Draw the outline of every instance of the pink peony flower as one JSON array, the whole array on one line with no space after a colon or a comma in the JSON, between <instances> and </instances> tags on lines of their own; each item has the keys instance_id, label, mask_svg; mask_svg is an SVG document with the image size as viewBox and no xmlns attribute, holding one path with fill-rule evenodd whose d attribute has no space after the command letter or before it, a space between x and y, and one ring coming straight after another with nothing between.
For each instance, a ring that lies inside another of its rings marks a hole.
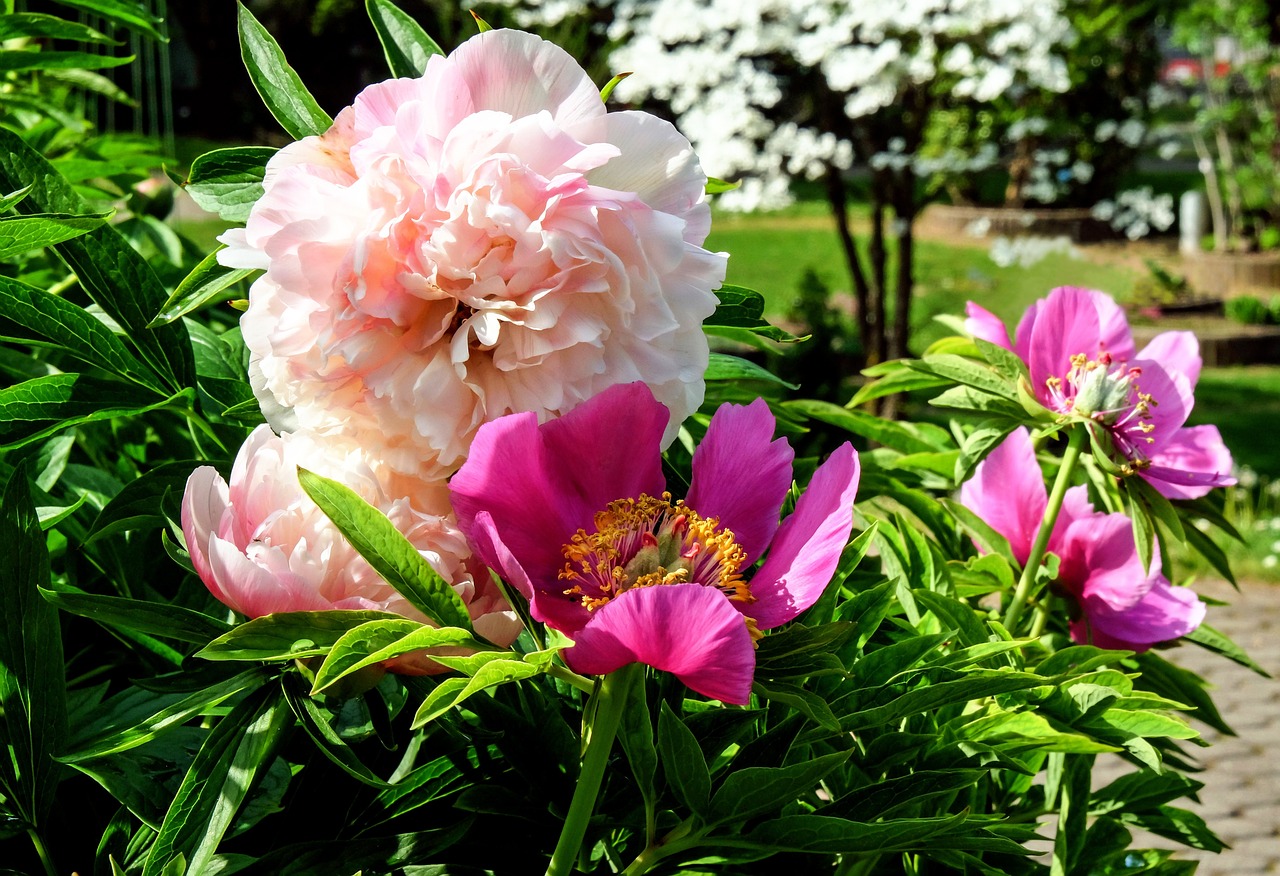
<instances>
[{"instance_id":1,"label":"pink peony flower","mask_svg":"<svg viewBox=\"0 0 1280 876\"><path fill-rule=\"evenodd\" d=\"M714 311L727 257L701 248L710 226L704 175L687 140L669 124L644 112L606 112L598 90L565 51L530 34L499 30L478 34L447 57L432 57L422 78L385 81L365 89L326 133L286 146L269 163L263 194L244 228L224 234L223 264L265 269L254 285L241 327L252 355L251 378L269 420L278 430L343 428L402 472L437 479L457 469L480 424L509 412L531 412L546 421L617 383L644 381L670 411L663 440L673 439L680 422L702 402L708 348L700 323Z\"/></svg>"},{"instance_id":2,"label":"pink peony flower","mask_svg":"<svg viewBox=\"0 0 1280 876\"><path fill-rule=\"evenodd\" d=\"M1071 637L1077 642L1113 649L1145 651L1154 643L1175 639L1194 631L1204 619L1206 607L1189 588L1171 586L1161 573L1158 547L1148 572L1144 571L1135 546L1128 516L1095 512L1088 500L1086 486L1069 488L1047 547L1061 559L1056 588L1079 608L1070 624ZM1015 558L1025 565L1048 504L1046 487L1026 428L1017 429L979 465L973 478L961 487L961 502L1009 540Z\"/></svg>"},{"instance_id":3,"label":"pink peony flower","mask_svg":"<svg viewBox=\"0 0 1280 876\"><path fill-rule=\"evenodd\" d=\"M479 556L528 598L533 616L575 639L563 655L574 671L604 675L636 661L670 672L695 691L731 704L748 701L755 666L754 643L760 632L785 623L813 604L827 586L850 534L859 469L857 454L845 443L818 469L792 515L779 526L780 509L791 484L793 452L785 439L773 440L774 419L762 399L747 406L724 405L716 412L693 458L693 480L686 500L674 502L665 490L659 444L670 413L642 383L613 387L563 417L540 425L532 413L508 416L481 427L468 459L449 484L459 523ZM753 576L747 572L765 551L769 554Z\"/></svg>"},{"instance_id":4,"label":"pink peony flower","mask_svg":"<svg viewBox=\"0 0 1280 876\"><path fill-rule=\"evenodd\" d=\"M1126 468L1146 479L1163 495L1174 500L1203 497L1214 487L1233 484L1232 458L1215 426L1184 427L1194 403L1194 389L1201 367L1197 338L1190 332L1164 332L1137 353L1124 313L1108 295L1087 289L1060 286L1025 312L1012 344L1001 320L972 302L968 302L966 326L974 336L1012 350L1028 364L1032 388L1041 404L1058 414L1082 416L1106 429L1117 451L1127 460Z\"/></svg>"},{"instance_id":5,"label":"pink peony flower","mask_svg":"<svg viewBox=\"0 0 1280 876\"><path fill-rule=\"evenodd\" d=\"M422 622L429 621L370 567L301 489L296 474L299 465L340 480L385 512L435 569L463 597L479 633L500 646L510 644L519 633L520 623L485 570L473 557L462 534L447 513L426 513L403 498L390 501L366 454L353 443L334 439L319 441L305 432L276 436L266 425L256 428L236 456L229 485L212 466L197 467L188 480L182 504L182 527L196 572L216 598L235 611L250 618L278 612L342 609L385 610ZM390 669L411 674L442 671L442 667L417 653L390 662ZM447 510L447 496L436 495L435 502L443 501ZM421 490L414 499L431 501Z\"/></svg>"}]
</instances>

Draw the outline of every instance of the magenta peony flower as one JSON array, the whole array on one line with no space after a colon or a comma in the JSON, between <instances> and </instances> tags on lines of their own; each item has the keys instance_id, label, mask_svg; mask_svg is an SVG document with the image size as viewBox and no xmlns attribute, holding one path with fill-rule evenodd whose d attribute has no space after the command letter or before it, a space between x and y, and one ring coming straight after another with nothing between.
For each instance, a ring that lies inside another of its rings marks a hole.
<instances>
[{"instance_id":1,"label":"magenta peony flower","mask_svg":"<svg viewBox=\"0 0 1280 876\"><path fill-rule=\"evenodd\" d=\"M533 616L575 639L563 655L574 671L604 675L636 661L673 673L691 689L731 704L748 701L755 665L754 643L760 632L785 623L813 604L827 586L850 534L859 469L857 454L845 443L818 469L792 515L779 526L779 512L790 486L793 452L785 439L773 440L774 419L762 399L747 406L724 405L716 412L694 457L692 483L686 500L673 502L665 487L660 455L661 438L670 413L642 383L613 387L563 417L540 425L532 413L509 416L481 426L467 461L449 484L459 523L479 556L529 599ZM768 556L753 576L750 567L768 550Z\"/></svg>"},{"instance_id":2,"label":"magenta peony flower","mask_svg":"<svg viewBox=\"0 0 1280 876\"><path fill-rule=\"evenodd\" d=\"M1130 520L1126 515L1095 512L1088 500L1086 486L1068 489L1047 548L1061 559L1056 587L1080 609L1070 624L1071 637L1077 642L1113 649L1144 651L1155 643L1175 639L1194 631L1204 619L1206 607L1189 588L1171 586L1159 571L1160 559L1157 547L1149 572L1144 571L1135 546ZM1025 565L1044 515L1049 498L1027 429L1018 428L978 466L973 478L961 487L961 501L1008 540L1016 559Z\"/></svg>"},{"instance_id":3,"label":"magenta peony flower","mask_svg":"<svg viewBox=\"0 0 1280 876\"><path fill-rule=\"evenodd\" d=\"M1233 484L1232 458L1215 426L1184 427L1194 403L1193 392L1202 366L1196 337L1190 332L1164 332L1137 353L1124 313L1107 294L1085 289L1062 286L1031 306L1018 324L1015 343L1011 343L1003 323L991 313L969 301L966 326L974 336L1012 350L1028 364L1032 389L1040 403L1055 413L1085 417L1106 429L1117 451L1125 457L1128 469L1148 480L1163 495L1174 500L1204 496L1214 487Z\"/></svg>"},{"instance_id":4,"label":"magenta peony flower","mask_svg":"<svg viewBox=\"0 0 1280 876\"><path fill-rule=\"evenodd\" d=\"M424 623L429 621L370 567L301 489L296 474L299 465L340 480L384 511L444 579L452 584L467 605L477 631L496 644L507 645L518 635L521 625L485 569L473 558L462 534L448 515L425 513L405 499L388 500L380 479L364 453L353 443L330 438L320 443L305 432L275 436L265 424L254 430L236 457L229 486L213 466L197 467L188 480L182 504L182 522L188 550L197 573L217 599L239 613L251 618L278 612L341 609L366 609L393 612ZM441 671L443 667L415 653L390 662L390 668L412 674ZM447 510L447 496L437 495L436 502ZM417 491L415 500L426 501L425 493Z\"/></svg>"},{"instance_id":5,"label":"magenta peony flower","mask_svg":"<svg viewBox=\"0 0 1280 876\"><path fill-rule=\"evenodd\" d=\"M668 443L703 397L708 348L700 323L714 311L727 257L701 248L710 226L704 175L686 138L654 115L606 111L598 89L565 51L531 34L499 30L476 35L447 57L432 57L422 78L390 80L365 89L326 133L288 145L273 158L246 228L226 233L222 264L264 269L242 320L256 393L276 430L342 428L403 472L430 479L446 476L460 464L479 425L509 412L533 412L541 421L559 415L614 384L643 380L671 412L663 433Z\"/></svg>"}]
</instances>

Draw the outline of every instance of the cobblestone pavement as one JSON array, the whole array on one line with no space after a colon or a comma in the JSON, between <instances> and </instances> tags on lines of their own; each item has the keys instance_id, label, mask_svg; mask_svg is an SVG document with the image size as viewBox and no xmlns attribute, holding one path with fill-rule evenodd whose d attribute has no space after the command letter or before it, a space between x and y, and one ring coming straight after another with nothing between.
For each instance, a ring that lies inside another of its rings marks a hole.
<instances>
[{"instance_id":1,"label":"cobblestone pavement","mask_svg":"<svg viewBox=\"0 0 1280 876\"><path fill-rule=\"evenodd\" d=\"M1206 770L1195 777L1206 785L1200 793L1201 803L1185 806L1201 815L1230 848L1219 854L1191 850L1154 838L1149 846L1181 849L1176 858L1201 861L1197 876L1251 876L1255 874L1280 874L1280 757L1275 753L1280 742L1280 585L1244 581L1239 592L1222 582L1206 582L1195 585L1200 594L1231 604L1209 608L1208 622L1238 643L1275 678L1268 679L1197 646L1182 646L1165 656L1206 679L1213 687L1212 695L1224 719L1239 735L1232 737L1201 727L1212 747L1198 751Z\"/></svg>"}]
</instances>

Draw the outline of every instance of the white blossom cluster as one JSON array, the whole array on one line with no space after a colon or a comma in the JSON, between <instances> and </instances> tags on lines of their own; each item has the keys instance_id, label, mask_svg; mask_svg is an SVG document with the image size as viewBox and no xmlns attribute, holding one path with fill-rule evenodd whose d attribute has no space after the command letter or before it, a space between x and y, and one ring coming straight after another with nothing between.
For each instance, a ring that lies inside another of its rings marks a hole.
<instances>
[{"instance_id":1,"label":"white blossom cluster","mask_svg":"<svg viewBox=\"0 0 1280 876\"><path fill-rule=\"evenodd\" d=\"M1092 215L1097 219L1107 222L1115 229L1122 232L1131 240L1136 240L1156 230L1162 231L1168 229L1175 219L1173 197L1168 194L1155 195L1151 187L1147 186L1143 188L1120 191L1113 200L1102 200L1092 208Z\"/></svg>"},{"instance_id":2,"label":"white blossom cluster","mask_svg":"<svg viewBox=\"0 0 1280 876\"><path fill-rule=\"evenodd\" d=\"M1016 265L1022 268L1028 268L1052 254L1061 254L1073 258L1080 258L1080 254L1069 237L1064 235L1054 237L1040 236L996 237L992 242L988 255L997 266L1004 268Z\"/></svg>"},{"instance_id":3,"label":"white blossom cluster","mask_svg":"<svg viewBox=\"0 0 1280 876\"><path fill-rule=\"evenodd\" d=\"M853 144L836 133L847 119L858 120L897 104L906 88L942 81L954 95L987 102L1018 86L1063 91L1070 82L1061 50L1076 38L1062 10L1063 0L907 0L897 3L853 3L835 0L501 0L522 9L520 22L550 24L597 6L611 22L607 36L620 46L611 57L611 67L633 73L616 88L619 98L633 102L649 96L668 103L711 176L744 179L743 187L719 197L720 206L743 209L780 205L789 199L786 176L820 174L828 163L844 169L854 161ZM815 89L805 76L821 76L823 88L834 97L841 119L822 118ZM876 157L887 166L910 159L890 152Z\"/></svg>"}]
</instances>

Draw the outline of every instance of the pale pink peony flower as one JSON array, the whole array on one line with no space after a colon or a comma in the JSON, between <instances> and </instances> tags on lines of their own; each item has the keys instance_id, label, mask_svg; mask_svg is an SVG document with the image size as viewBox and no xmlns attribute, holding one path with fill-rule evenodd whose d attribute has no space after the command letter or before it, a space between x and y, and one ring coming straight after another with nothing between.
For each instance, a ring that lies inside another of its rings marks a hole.
<instances>
[{"instance_id":1,"label":"pale pink peony flower","mask_svg":"<svg viewBox=\"0 0 1280 876\"><path fill-rule=\"evenodd\" d=\"M188 480L182 504L182 524L193 566L213 595L233 610L250 618L278 612L342 609L383 610L427 623L427 618L379 576L301 489L296 474L299 465L343 482L383 511L432 566L463 597L478 633L499 645L511 644L521 625L481 563L472 557L467 543L447 509L447 497L438 492L391 500L366 454L355 443L332 437L321 441L304 432L276 436L266 425L256 428L236 456L229 485L211 465L197 468ZM389 668L411 674L442 671L442 667L422 655L414 653L390 662ZM420 509L425 505L435 506L436 514Z\"/></svg>"},{"instance_id":2,"label":"pale pink peony flower","mask_svg":"<svg viewBox=\"0 0 1280 876\"><path fill-rule=\"evenodd\" d=\"M341 429L377 451L400 472L437 479L458 468L479 425L511 412L532 412L545 422L613 385L642 380L671 412L666 442L702 400L708 348L700 323L714 311L726 257L701 248L711 223L703 173L686 138L654 115L605 111L598 90L568 53L530 34L500 30L478 34L447 57L432 57L422 78L393 80L367 87L326 133L284 147L268 166L264 191L244 229L224 234L223 264L266 269L252 289L241 327L252 354L251 377L269 419L277 428Z\"/></svg>"}]
</instances>

